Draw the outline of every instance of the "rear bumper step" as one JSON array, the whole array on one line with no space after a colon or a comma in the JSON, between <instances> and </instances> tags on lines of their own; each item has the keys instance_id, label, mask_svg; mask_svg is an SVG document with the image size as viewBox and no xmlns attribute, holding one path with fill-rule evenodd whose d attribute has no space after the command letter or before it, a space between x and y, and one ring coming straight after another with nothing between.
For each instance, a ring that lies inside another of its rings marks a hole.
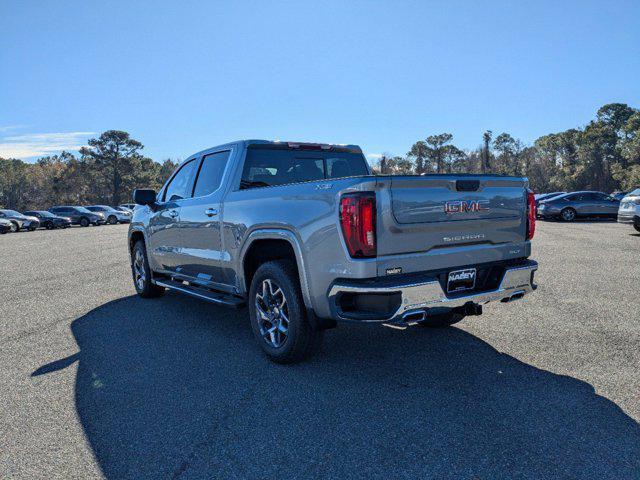
<instances>
[{"instance_id":1,"label":"rear bumper step","mask_svg":"<svg viewBox=\"0 0 640 480\"><path fill-rule=\"evenodd\" d=\"M478 310L472 310L480 305L493 301L510 302L521 298L537 288L533 281L534 273L538 267L537 261L528 260L516 266L505 268L504 274L497 288L487 291L449 297L444 292L440 282L435 278L419 283L401 283L393 285L386 283L381 286L368 284L364 285L334 284L330 289L329 298L334 314L338 320L362 323L381 323L401 328L415 324L425 319L431 309L449 308L454 309L465 309L465 315L479 314ZM359 318L343 313L338 306L340 297L345 294L380 295L394 296L400 300L393 307L391 314L375 318L369 315Z\"/></svg>"}]
</instances>

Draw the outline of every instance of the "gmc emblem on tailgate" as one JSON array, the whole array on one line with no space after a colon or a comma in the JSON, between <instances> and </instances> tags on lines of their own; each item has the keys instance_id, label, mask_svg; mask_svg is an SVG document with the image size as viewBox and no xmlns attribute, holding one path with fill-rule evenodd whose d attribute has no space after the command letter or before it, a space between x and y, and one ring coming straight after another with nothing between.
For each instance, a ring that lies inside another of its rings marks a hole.
<instances>
[{"instance_id":1,"label":"gmc emblem on tailgate","mask_svg":"<svg viewBox=\"0 0 640 480\"><path fill-rule=\"evenodd\" d=\"M472 212L489 211L489 200L475 200L473 201L458 201L446 202L444 205L444 212L447 214L459 213Z\"/></svg>"}]
</instances>

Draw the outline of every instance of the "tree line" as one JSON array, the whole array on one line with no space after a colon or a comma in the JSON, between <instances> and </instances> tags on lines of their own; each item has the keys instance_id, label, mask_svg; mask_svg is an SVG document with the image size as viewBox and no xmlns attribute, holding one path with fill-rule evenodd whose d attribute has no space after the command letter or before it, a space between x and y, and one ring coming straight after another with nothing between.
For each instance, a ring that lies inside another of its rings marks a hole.
<instances>
[{"instance_id":1,"label":"tree line","mask_svg":"<svg viewBox=\"0 0 640 480\"><path fill-rule=\"evenodd\" d=\"M464 173L492 173L525 176L529 178L531 187L537 192L579 190L584 189L605 191L628 190L640 187L640 110L618 103L603 105L596 113L596 117L585 126L543 136L529 146L505 132L495 136L491 131L484 132L481 145L476 149L465 151L455 146L451 133L432 135L413 144L405 156L383 155L374 168L375 173L390 174ZM160 163L142 155L143 145L124 131L110 130L91 140L75 155L68 152L40 158L34 164L15 159L0 159L0 207L24 210L67 204L118 204L131 201L131 194L134 188L141 186L159 189L176 167L176 162L168 159Z\"/></svg>"},{"instance_id":2,"label":"tree line","mask_svg":"<svg viewBox=\"0 0 640 480\"><path fill-rule=\"evenodd\" d=\"M127 132L111 130L103 133L99 137L88 140L87 146L81 148L78 155L66 152L56 155L39 158L35 163L29 163L16 159L0 159L0 207L19 210L46 209L53 205L78 205L101 204L117 205L130 202L133 189L142 186L159 189L178 164L169 159L159 163L141 154L143 146L139 141L132 139Z\"/></svg>"},{"instance_id":3,"label":"tree line","mask_svg":"<svg viewBox=\"0 0 640 480\"><path fill-rule=\"evenodd\" d=\"M618 103L603 105L596 113L596 118L582 128L575 128L542 136L531 145L527 145L507 132L494 136L492 131L484 132L482 145L470 151L464 151L452 144L453 136L449 133L432 135L413 144L405 156L395 156L383 155L374 168L380 174L473 173L491 173L527 176L535 192L589 190L609 192L616 190L629 190L640 187L640 110Z\"/></svg>"}]
</instances>

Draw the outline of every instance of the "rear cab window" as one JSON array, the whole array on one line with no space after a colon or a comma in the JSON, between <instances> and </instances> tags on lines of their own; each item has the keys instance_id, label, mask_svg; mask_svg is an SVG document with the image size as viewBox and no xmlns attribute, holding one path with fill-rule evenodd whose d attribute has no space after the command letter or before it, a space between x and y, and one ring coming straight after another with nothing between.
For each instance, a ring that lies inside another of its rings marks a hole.
<instances>
[{"instance_id":1,"label":"rear cab window","mask_svg":"<svg viewBox=\"0 0 640 480\"><path fill-rule=\"evenodd\" d=\"M286 145L260 144L253 144L248 147L243 169L240 186L241 189L258 188L319 180L370 175L363 153L338 148L326 149L308 149L290 148Z\"/></svg>"}]
</instances>

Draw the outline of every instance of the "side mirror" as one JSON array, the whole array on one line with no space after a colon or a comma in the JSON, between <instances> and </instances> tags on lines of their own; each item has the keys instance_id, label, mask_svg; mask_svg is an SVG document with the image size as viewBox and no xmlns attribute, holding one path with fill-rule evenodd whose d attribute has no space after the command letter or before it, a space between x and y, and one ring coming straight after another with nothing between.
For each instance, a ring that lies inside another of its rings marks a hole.
<instances>
[{"instance_id":1,"label":"side mirror","mask_svg":"<svg viewBox=\"0 0 640 480\"><path fill-rule=\"evenodd\" d=\"M135 189L133 195L134 202L139 205L146 205L151 206L155 205L157 193L152 189Z\"/></svg>"}]
</instances>

